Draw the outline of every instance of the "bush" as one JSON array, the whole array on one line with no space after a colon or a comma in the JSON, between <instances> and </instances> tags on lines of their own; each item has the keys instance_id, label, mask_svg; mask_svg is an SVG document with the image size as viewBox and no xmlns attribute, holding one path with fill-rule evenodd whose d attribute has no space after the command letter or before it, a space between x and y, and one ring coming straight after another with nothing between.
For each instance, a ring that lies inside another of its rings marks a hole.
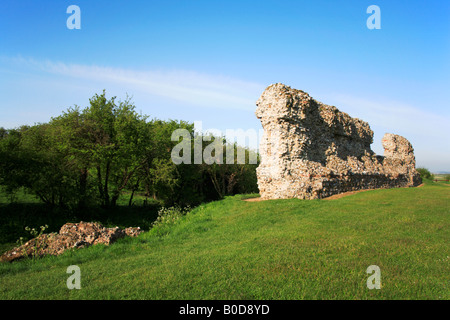
<instances>
[{"instance_id":1,"label":"bush","mask_svg":"<svg viewBox=\"0 0 450 320\"><path fill-rule=\"evenodd\" d=\"M434 176L428 169L424 168L417 168L416 170L418 171L422 179L426 179L433 180L434 178Z\"/></svg>"},{"instance_id":2,"label":"bush","mask_svg":"<svg viewBox=\"0 0 450 320\"><path fill-rule=\"evenodd\" d=\"M183 208L176 206L175 207L171 207L167 208L164 207L159 210L157 219L153 223L152 227L161 230L159 231L167 229L165 228L167 227L176 224L181 217L185 215L191 210L189 206L184 208ZM165 233L164 231L161 233Z\"/></svg>"}]
</instances>

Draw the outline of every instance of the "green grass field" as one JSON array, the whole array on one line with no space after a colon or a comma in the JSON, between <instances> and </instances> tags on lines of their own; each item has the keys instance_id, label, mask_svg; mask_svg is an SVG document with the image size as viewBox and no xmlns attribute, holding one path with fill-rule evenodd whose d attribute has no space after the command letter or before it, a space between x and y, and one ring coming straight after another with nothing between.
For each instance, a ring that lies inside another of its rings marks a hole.
<instances>
[{"instance_id":1,"label":"green grass field","mask_svg":"<svg viewBox=\"0 0 450 320\"><path fill-rule=\"evenodd\" d=\"M450 186L428 181L424 187L366 191L334 200L277 200L253 202L242 201L247 196L236 196L197 207L173 225L154 228L138 237L123 239L108 247L101 245L75 251L66 252L62 256L0 264L0 299L446 299L450 299L449 277L450 255ZM369 275L365 271L370 264L380 266L382 289L369 290L365 284ZM81 290L69 290L65 284L69 275L65 271L72 264L81 268Z\"/></svg>"}]
</instances>

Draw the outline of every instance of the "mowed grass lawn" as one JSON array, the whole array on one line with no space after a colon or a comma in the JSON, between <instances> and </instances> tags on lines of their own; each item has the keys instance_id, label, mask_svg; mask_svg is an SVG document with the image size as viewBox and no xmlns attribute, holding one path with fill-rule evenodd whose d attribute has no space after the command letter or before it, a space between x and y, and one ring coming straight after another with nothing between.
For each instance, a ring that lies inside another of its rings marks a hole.
<instances>
[{"instance_id":1,"label":"mowed grass lawn","mask_svg":"<svg viewBox=\"0 0 450 320\"><path fill-rule=\"evenodd\" d=\"M0 264L0 299L449 299L450 231L450 186L428 183L424 187L366 191L334 200L277 200L254 202L241 201L246 196L237 196L200 206L171 226L155 228L136 238L124 239L108 247L101 245L65 253L61 256ZM369 275L365 270L372 264L380 267L382 289L369 290L365 284ZM81 289L68 290L66 268L75 264L81 268Z\"/></svg>"}]
</instances>

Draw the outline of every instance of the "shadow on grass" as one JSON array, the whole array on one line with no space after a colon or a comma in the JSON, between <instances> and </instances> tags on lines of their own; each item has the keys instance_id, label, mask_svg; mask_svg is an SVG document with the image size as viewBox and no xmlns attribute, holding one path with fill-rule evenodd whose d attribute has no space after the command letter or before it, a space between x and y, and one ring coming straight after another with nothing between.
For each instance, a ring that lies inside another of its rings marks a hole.
<instances>
[{"instance_id":1,"label":"shadow on grass","mask_svg":"<svg viewBox=\"0 0 450 320\"><path fill-rule=\"evenodd\" d=\"M129 227L139 227L145 230L149 230L152 223L156 220L160 205L156 203L152 203L145 206L119 206L110 208L92 207L81 210L72 210L53 207L44 204L36 203L11 203L11 204L0 204L0 247L1 251L5 251L14 246L17 240L22 237L26 240L31 238L30 234L24 230L26 226L37 229L41 226L46 225L50 226L45 233L58 232L62 225L69 222L76 223L82 221L99 222L106 227L113 227L117 226L122 228Z\"/></svg>"}]
</instances>

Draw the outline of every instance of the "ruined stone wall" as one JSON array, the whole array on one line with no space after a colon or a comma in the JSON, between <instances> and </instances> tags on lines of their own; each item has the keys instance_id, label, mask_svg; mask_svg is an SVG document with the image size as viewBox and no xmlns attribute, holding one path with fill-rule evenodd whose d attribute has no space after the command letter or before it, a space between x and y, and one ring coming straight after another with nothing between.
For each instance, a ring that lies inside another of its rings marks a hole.
<instances>
[{"instance_id":1,"label":"ruined stone wall","mask_svg":"<svg viewBox=\"0 0 450 320\"><path fill-rule=\"evenodd\" d=\"M384 156L376 156L370 147L373 140L373 133L368 123L339 111L336 107L323 104L313 99L306 93L281 84L275 84L268 87L257 101L256 116L260 119L264 132L260 146L261 163L257 169L258 185L262 199L277 199L290 198L313 199L321 198L344 192L365 189L403 187L417 186L422 182L415 168L415 159L412 146L405 138L392 134L386 134L381 141L385 150Z\"/></svg>"}]
</instances>

